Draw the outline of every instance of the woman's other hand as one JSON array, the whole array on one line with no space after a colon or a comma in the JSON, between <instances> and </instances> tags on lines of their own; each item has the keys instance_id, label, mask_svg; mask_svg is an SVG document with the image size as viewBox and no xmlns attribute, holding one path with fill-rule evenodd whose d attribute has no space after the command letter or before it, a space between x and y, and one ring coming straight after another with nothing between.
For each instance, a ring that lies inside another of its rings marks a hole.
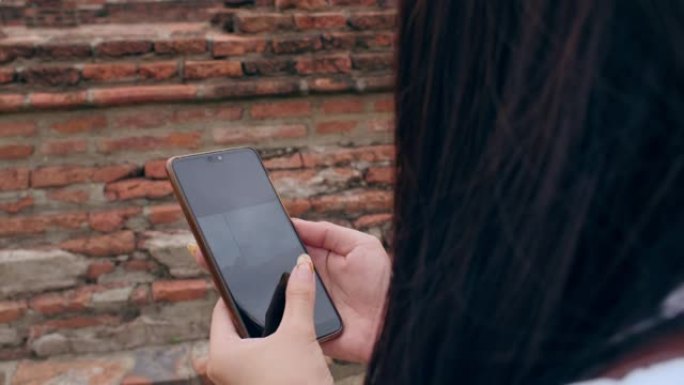
<instances>
[{"instance_id":1,"label":"woman's other hand","mask_svg":"<svg viewBox=\"0 0 684 385\"><path fill-rule=\"evenodd\" d=\"M297 219L293 219L297 232L307 248L317 270L343 321L344 327L343 333L339 337L322 343L323 352L330 357L348 361L368 363L377 336L382 325L383 309L389 284L391 265L389 257L378 239L368 234L326 222L314 222ZM206 262L197 246L193 244L188 248L199 264L206 268Z\"/></svg>"},{"instance_id":2,"label":"woman's other hand","mask_svg":"<svg viewBox=\"0 0 684 385\"><path fill-rule=\"evenodd\" d=\"M292 220L301 239L307 248L317 270L342 318L344 326L343 332L338 338L322 343L323 353L334 358L350 361L368 363L377 337L382 326L384 313L384 308L391 272L391 262L380 241L372 235L326 222L314 222L297 219Z\"/></svg>"},{"instance_id":3,"label":"woman's other hand","mask_svg":"<svg viewBox=\"0 0 684 385\"><path fill-rule=\"evenodd\" d=\"M279 327L275 333L265 338L241 339L238 334L223 301L219 300L213 312L210 336L209 360L207 366L207 375L214 384L247 385L259 384L270 385L307 385L322 385L333 384L333 380L320 346L317 342L313 319L315 288L312 262L308 256L303 255L299 259L289 279L286 291L286 304L282 320Z\"/></svg>"}]
</instances>

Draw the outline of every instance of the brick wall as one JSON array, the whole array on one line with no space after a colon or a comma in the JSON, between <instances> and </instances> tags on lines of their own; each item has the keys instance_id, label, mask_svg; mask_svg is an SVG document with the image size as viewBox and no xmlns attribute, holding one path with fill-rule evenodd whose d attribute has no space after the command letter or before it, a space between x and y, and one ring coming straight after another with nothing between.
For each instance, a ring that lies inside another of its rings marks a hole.
<instances>
[{"instance_id":1,"label":"brick wall","mask_svg":"<svg viewBox=\"0 0 684 385\"><path fill-rule=\"evenodd\" d=\"M154 24L120 20L106 19L62 29L45 29L22 22L5 23L0 40L0 361L67 354L100 353L207 338L208 313L216 297L209 280L188 257L185 246L192 239L163 170L164 160L171 155L242 145L253 145L261 151L273 181L291 215L333 221L381 236L387 232L391 205L392 127L391 70L394 12L385 2L372 0L279 0L210 5L203 16L169 17ZM26 2L11 3L25 19Z\"/></svg>"}]
</instances>

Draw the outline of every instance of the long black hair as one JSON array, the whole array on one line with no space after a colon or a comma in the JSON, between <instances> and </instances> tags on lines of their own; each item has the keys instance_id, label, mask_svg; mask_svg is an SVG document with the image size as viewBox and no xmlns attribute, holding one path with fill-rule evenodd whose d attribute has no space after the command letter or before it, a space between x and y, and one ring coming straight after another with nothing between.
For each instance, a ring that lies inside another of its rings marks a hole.
<instances>
[{"instance_id":1,"label":"long black hair","mask_svg":"<svg viewBox=\"0 0 684 385\"><path fill-rule=\"evenodd\" d=\"M638 337L616 338L647 317L657 313L662 299L684 279L684 2L625 0L400 0L396 94L396 131L397 165L393 246L394 262L385 323L369 368L367 384L562 384L594 374ZM681 317L670 320L681 326Z\"/></svg>"}]
</instances>

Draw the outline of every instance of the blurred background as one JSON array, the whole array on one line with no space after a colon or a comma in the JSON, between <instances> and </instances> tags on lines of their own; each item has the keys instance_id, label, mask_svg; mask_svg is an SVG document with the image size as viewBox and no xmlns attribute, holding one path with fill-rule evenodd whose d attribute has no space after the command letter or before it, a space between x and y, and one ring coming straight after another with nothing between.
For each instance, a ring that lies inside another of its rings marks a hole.
<instances>
[{"instance_id":1,"label":"blurred background","mask_svg":"<svg viewBox=\"0 0 684 385\"><path fill-rule=\"evenodd\" d=\"M0 385L33 384L203 384L209 316L216 296L208 277L195 266L185 248L192 239L165 174L164 163L168 156L234 146L250 145L260 150L275 186L292 216L328 220L384 237L388 232L392 194L392 70L395 12L392 0L0 0ZM339 384L359 384L361 367L336 362L332 367Z\"/></svg>"}]
</instances>

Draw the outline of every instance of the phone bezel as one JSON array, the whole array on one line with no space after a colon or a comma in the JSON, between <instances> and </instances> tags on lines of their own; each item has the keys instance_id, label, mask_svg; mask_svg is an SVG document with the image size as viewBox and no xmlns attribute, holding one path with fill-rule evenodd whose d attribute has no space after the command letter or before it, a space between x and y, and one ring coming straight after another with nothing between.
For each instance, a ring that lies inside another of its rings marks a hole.
<instances>
[{"instance_id":1,"label":"phone bezel","mask_svg":"<svg viewBox=\"0 0 684 385\"><path fill-rule=\"evenodd\" d=\"M256 157L258 162L265 174L272 191L275 195L281 208L286 215L291 228L303 250L307 249L301 240L282 201L269 176L268 172L258 151L251 147L238 147L170 157L166 163L166 171L170 179L174 192L188 223L201 251L205 255L211 276L219 292L229 309L231 317L239 335L243 338L250 338L244 323L240 315L228 283L220 272L215 258L211 251L188 202L182 187L177 177L173 166L175 162L193 158L244 151L252 152ZM315 270L316 277L321 282L324 292L331 304L339 323L338 328L317 338L320 343L334 338L343 333L344 323L323 282Z\"/></svg>"}]
</instances>

